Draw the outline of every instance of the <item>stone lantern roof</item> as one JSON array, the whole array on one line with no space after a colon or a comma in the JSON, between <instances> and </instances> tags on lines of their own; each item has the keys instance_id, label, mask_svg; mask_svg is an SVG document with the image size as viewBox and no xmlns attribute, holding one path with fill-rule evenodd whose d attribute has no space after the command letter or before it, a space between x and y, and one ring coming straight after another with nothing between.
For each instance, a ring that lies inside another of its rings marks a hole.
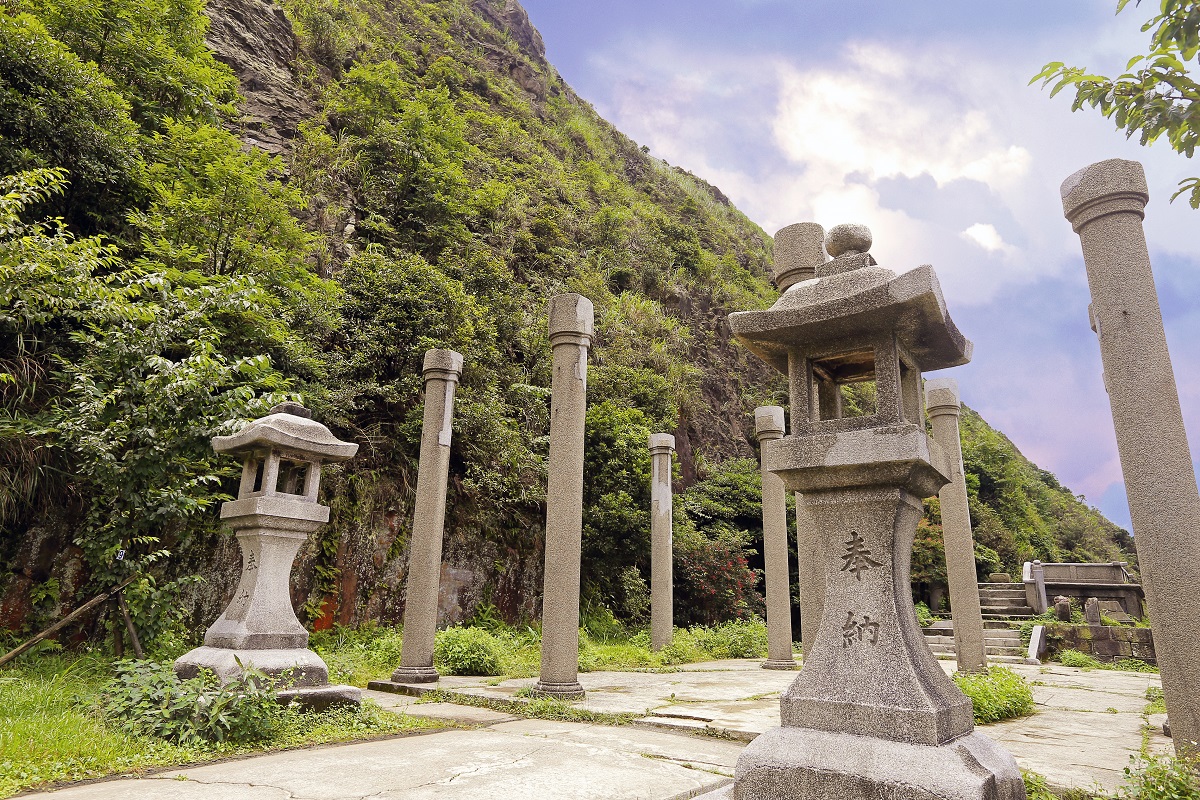
<instances>
[{"instance_id":1,"label":"stone lantern roof","mask_svg":"<svg viewBox=\"0 0 1200 800\"><path fill-rule=\"evenodd\" d=\"M311 419L311 413L298 403L284 403L272 409L272 413L249 424L239 432L230 436L218 436L213 438L212 445L217 452L238 456L269 448L285 450L311 457L316 457L325 462L340 462L352 458L358 450L358 444L341 441L334 436L326 426Z\"/></svg>"},{"instance_id":2,"label":"stone lantern roof","mask_svg":"<svg viewBox=\"0 0 1200 800\"><path fill-rule=\"evenodd\" d=\"M897 276L892 270L879 267L869 253L871 233L862 225L842 225L831 229L825 243L834 259L811 265L816 276L790 285L770 310L732 313L728 319L733 333L748 349L783 373L788 373L788 351L794 347L894 329L900 345L909 353L921 371L931 371L969 363L973 347L951 320L939 284L931 266L925 265ZM790 239L779 242L787 250L776 254L777 263L792 263L797 256L789 251L803 244Z\"/></svg>"}]
</instances>

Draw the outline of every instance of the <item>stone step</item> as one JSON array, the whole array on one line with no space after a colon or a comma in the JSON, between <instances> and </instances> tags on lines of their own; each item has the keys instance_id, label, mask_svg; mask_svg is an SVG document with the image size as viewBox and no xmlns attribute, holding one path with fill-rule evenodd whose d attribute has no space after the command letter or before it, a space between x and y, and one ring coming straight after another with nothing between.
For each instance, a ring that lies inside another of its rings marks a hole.
<instances>
[{"instance_id":1,"label":"stone step","mask_svg":"<svg viewBox=\"0 0 1200 800\"><path fill-rule=\"evenodd\" d=\"M985 612L983 615L985 623L990 620L994 621L1011 620L1020 622L1033 617L1032 609L1027 609L1023 613L993 613Z\"/></svg>"},{"instance_id":2,"label":"stone step","mask_svg":"<svg viewBox=\"0 0 1200 800\"><path fill-rule=\"evenodd\" d=\"M989 663L1002 664L1021 664L1025 663L1025 656L1019 655L988 655L988 659ZM940 660L953 660L957 657L951 652L949 653L934 653L934 656Z\"/></svg>"},{"instance_id":3,"label":"stone step","mask_svg":"<svg viewBox=\"0 0 1200 800\"><path fill-rule=\"evenodd\" d=\"M1024 646L1019 637L1014 639L985 637L984 642L985 648L1006 648L1022 650ZM953 636L926 636L925 641L931 647L954 647L955 641Z\"/></svg>"},{"instance_id":4,"label":"stone step","mask_svg":"<svg viewBox=\"0 0 1200 800\"><path fill-rule=\"evenodd\" d=\"M1005 600L1018 601L1022 603L1028 602L1024 590L1014 591L1005 591L995 590L993 591L981 591L979 595L982 602L990 600Z\"/></svg>"},{"instance_id":5,"label":"stone step","mask_svg":"<svg viewBox=\"0 0 1200 800\"><path fill-rule=\"evenodd\" d=\"M1021 614L1028 616L1032 615L1032 609L1026 605L989 604L981 606L981 610L984 615L993 614L999 614L1011 612Z\"/></svg>"},{"instance_id":6,"label":"stone step","mask_svg":"<svg viewBox=\"0 0 1200 800\"><path fill-rule=\"evenodd\" d=\"M985 646L985 653L988 657L997 656L1014 656L1019 657L1024 655L1025 651L1021 648ZM936 656L942 656L947 655L953 659L955 652L953 646L939 645L934 645L930 644L930 650Z\"/></svg>"},{"instance_id":7,"label":"stone step","mask_svg":"<svg viewBox=\"0 0 1200 800\"><path fill-rule=\"evenodd\" d=\"M1008 622L1002 619L985 619L983 623L985 630L1016 630ZM936 621L928 627L924 628L925 631L931 631L935 630L953 632L953 619L941 619Z\"/></svg>"}]
</instances>

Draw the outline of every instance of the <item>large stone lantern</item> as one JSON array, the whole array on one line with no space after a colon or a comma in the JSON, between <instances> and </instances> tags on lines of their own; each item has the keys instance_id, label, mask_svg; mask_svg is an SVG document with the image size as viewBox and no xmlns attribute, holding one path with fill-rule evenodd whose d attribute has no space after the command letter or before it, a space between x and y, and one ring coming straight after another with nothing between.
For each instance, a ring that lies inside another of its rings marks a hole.
<instances>
[{"instance_id":1,"label":"large stone lantern","mask_svg":"<svg viewBox=\"0 0 1200 800\"><path fill-rule=\"evenodd\" d=\"M311 705L324 705L335 700L358 700L359 689L328 685L328 668L320 657L307 648L309 635L292 608L289 587L290 572L295 557L306 538L329 520L329 508L317 502L322 464L348 460L355 455L359 445L338 440L325 426L311 419L311 413L298 403L284 403L232 436L214 437L214 450L243 459L243 470L237 499L223 504L219 515L236 534L242 553L242 575L233 598L216 622L207 630L203 645L178 658L173 668L182 677L193 677L202 667L213 671L224 683L237 678L250 666L271 676L289 675L293 687L283 693Z\"/></svg>"},{"instance_id":2,"label":"large stone lantern","mask_svg":"<svg viewBox=\"0 0 1200 800\"><path fill-rule=\"evenodd\" d=\"M777 238L784 293L771 309L730 315L733 334L754 353L790 377L791 435L763 444L763 466L781 477L790 491L800 492L823 544L825 594L819 632L796 680L781 698L781 725L756 739L738 760L733 795L738 800L777 798L1024 798L1021 775L1010 755L974 729L971 703L942 670L924 642L915 614L910 587L911 547L925 498L936 494L950 474L943 454L927 434L920 374L969 362L972 347L952 323L932 268L924 266L900 275L878 266L869 253L871 234L863 225L835 226L823 241L832 261L821 251L819 226L807 224ZM874 382L874 406L869 392L857 392L852 416L844 386Z\"/></svg>"}]
</instances>

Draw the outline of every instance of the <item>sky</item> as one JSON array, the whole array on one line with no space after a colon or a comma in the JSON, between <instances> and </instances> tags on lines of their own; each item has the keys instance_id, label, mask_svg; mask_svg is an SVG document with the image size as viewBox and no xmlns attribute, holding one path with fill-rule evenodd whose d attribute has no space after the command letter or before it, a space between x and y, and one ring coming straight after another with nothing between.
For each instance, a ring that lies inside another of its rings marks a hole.
<instances>
[{"instance_id":1,"label":"sky","mask_svg":"<svg viewBox=\"0 0 1200 800\"><path fill-rule=\"evenodd\" d=\"M1058 186L1072 173L1096 161L1117 157L1139 160L1145 165L1151 196L1145 228L1193 457L1200 454L1200 217L1182 198L1168 203L1180 180L1200 172L1200 160L1187 160L1162 142L1143 148L1094 111L1071 112L1071 93L1055 96L1028 81L1048 62L1061 61L1103 74L1118 74L1148 40L1140 29L1158 3L1131 4L1118 16L1115 0L1011 0L987 3L939 0L904 3L810 0L521 0L562 77L599 113L657 157L692 171L719 187L768 234L794 222L866 223L875 235L872 253L880 264L899 273L925 263L936 267L954 322L976 344L973 363L944 374L957 378L964 401L1011 439L1024 454L1122 527L1131 528L1097 342L1088 324L1089 295L1079 241L1063 216Z\"/></svg>"}]
</instances>

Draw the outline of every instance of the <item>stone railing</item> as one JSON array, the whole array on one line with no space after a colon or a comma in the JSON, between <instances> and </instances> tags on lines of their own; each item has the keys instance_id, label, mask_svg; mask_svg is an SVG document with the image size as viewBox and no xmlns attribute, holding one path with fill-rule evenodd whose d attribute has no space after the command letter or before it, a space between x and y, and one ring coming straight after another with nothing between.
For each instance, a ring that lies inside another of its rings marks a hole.
<instances>
[{"instance_id":1,"label":"stone railing","mask_svg":"<svg viewBox=\"0 0 1200 800\"><path fill-rule=\"evenodd\" d=\"M1119 604L1124 613L1137 618L1143 617L1144 594L1140 584L1130 583L1127 562L1093 563L1045 563L1034 561L1024 563L1022 576L1028 604L1037 613L1043 613L1050 605L1050 598L1064 596L1077 600L1081 606L1090 597L1095 597L1103 604Z\"/></svg>"}]
</instances>

